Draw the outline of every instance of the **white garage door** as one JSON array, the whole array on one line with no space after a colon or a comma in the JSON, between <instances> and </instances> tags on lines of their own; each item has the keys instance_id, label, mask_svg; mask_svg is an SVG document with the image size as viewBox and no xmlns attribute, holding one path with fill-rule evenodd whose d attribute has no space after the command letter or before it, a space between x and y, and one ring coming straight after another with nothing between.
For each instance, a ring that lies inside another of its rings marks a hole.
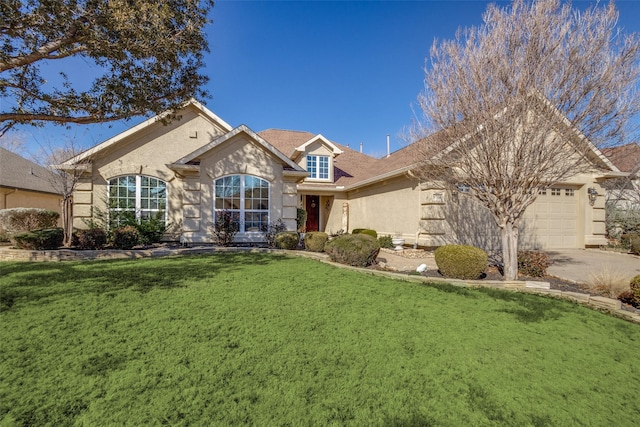
<instances>
[{"instance_id":1,"label":"white garage door","mask_svg":"<svg viewBox=\"0 0 640 427\"><path fill-rule=\"evenodd\" d=\"M527 210L525 216L526 242L527 246L531 246L542 249L578 248L578 219L579 215L578 202L578 187L562 186L555 188L551 188L541 192L536 201Z\"/></svg>"}]
</instances>

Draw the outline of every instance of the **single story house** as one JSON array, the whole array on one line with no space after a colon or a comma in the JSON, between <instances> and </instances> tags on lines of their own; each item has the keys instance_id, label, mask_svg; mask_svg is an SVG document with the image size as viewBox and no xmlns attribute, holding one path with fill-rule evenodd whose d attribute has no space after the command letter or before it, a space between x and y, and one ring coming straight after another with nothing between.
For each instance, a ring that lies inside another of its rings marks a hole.
<instances>
[{"instance_id":1,"label":"single story house","mask_svg":"<svg viewBox=\"0 0 640 427\"><path fill-rule=\"evenodd\" d=\"M0 209L19 208L39 208L61 212L61 206L62 196L59 192L51 183L49 170L10 151L0 147Z\"/></svg>"},{"instance_id":2,"label":"single story house","mask_svg":"<svg viewBox=\"0 0 640 427\"><path fill-rule=\"evenodd\" d=\"M181 110L181 120L165 125L153 117L65 162L61 168L82 169L84 173L74 193L74 226L82 229L98 209L132 210L141 218L162 211L171 227L171 238L185 242L202 243L211 242L210 228L219 210L231 211L241 224L237 242L255 242L264 240L263 231L269 223L282 219L290 230L296 229L296 212L299 207L307 210L306 231L320 230L331 233L369 227L379 233L400 236L409 244L432 247L451 242L469 243L492 249L499 245L498 230L485 211L462 192L446 190L434 183L420 181L412 172L417 163L415 148L411 145L381 158L375 158L332 141L320 134L296 131L271 129L255 132L243 124L234 128L194 99ZM542 249L575 248L606 244L603 179L620 172L596 147L590 145L589 152L580 154L591 170L545 191L528 210L520 236L525 246Z\"/></svg>"}]
</instances>

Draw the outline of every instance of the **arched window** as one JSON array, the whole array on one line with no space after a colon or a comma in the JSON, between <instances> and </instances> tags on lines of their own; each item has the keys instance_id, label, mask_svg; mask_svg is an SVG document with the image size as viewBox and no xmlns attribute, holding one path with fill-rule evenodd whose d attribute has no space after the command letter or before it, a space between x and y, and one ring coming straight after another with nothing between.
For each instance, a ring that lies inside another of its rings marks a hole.
<instances>
[{"instance_id":1,"label":"arched window","mask_svg":"<svg viewBox=\"0 0 640 427\"><path fill-rule=\"evenodd\" d=\"M215 180L214 211L227 211L231 213L234 220L239 222L239 232L250 232L254 231L263 232L267 231L267 227L269 222L269 185L268 181L253 176L245 175L228 176Z\"/></svg>"},{"instance_id":2,"label":"arched window","mask_svg":"<svg viewBox=\"0 0 640 427\"><path fill-rule=\"evenodd\" d=\"M139 220L153 217L157 219L161 212L163 216L166 212L167 202L166 186L166 182L156 178L139 175L129 175L112 179L108 181L109 207L110 214L118 213L117 215L128 212Z\"/></svg>"}]
</instances>

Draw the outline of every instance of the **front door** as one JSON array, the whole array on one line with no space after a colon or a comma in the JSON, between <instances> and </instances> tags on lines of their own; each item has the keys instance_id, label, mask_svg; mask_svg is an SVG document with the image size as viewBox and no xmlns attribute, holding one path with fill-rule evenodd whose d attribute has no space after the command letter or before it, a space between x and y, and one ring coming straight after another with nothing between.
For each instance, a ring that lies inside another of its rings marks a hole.
<instances>
[{"instance_id":1,"label":"front door","mask_svg":"<svg viewBox=\"0 0 640 427\"><path fill-rule=\"evenodd\" d=\"M307 212L306 229L307 232L315 231L319 231L319 219L320 211L319 207L320 203L319 196L311 195L306 195L305 203L305 207Z\"/></svg>"}]
</instances>

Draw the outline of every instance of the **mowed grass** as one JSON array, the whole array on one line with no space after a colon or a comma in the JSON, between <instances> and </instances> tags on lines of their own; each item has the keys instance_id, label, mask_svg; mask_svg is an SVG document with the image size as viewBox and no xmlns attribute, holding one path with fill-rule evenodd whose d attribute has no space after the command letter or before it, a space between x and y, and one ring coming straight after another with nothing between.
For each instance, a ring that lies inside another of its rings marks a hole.
<instances>
[{"instance_id":1,"label":"mowed grass","mask_svg":"<svg viewBox=\"0 0 640 427\"><path fill-rule=\"evenodd\" d=\"M0 263L0 425L261 425L374 425L385 426L452 425L637 425L640 408L640 326L567 302L528 294L410 283L332 267L313 260L271 254L229 253L189 257L72 263Z\"/></svg>"}]
</instances>

